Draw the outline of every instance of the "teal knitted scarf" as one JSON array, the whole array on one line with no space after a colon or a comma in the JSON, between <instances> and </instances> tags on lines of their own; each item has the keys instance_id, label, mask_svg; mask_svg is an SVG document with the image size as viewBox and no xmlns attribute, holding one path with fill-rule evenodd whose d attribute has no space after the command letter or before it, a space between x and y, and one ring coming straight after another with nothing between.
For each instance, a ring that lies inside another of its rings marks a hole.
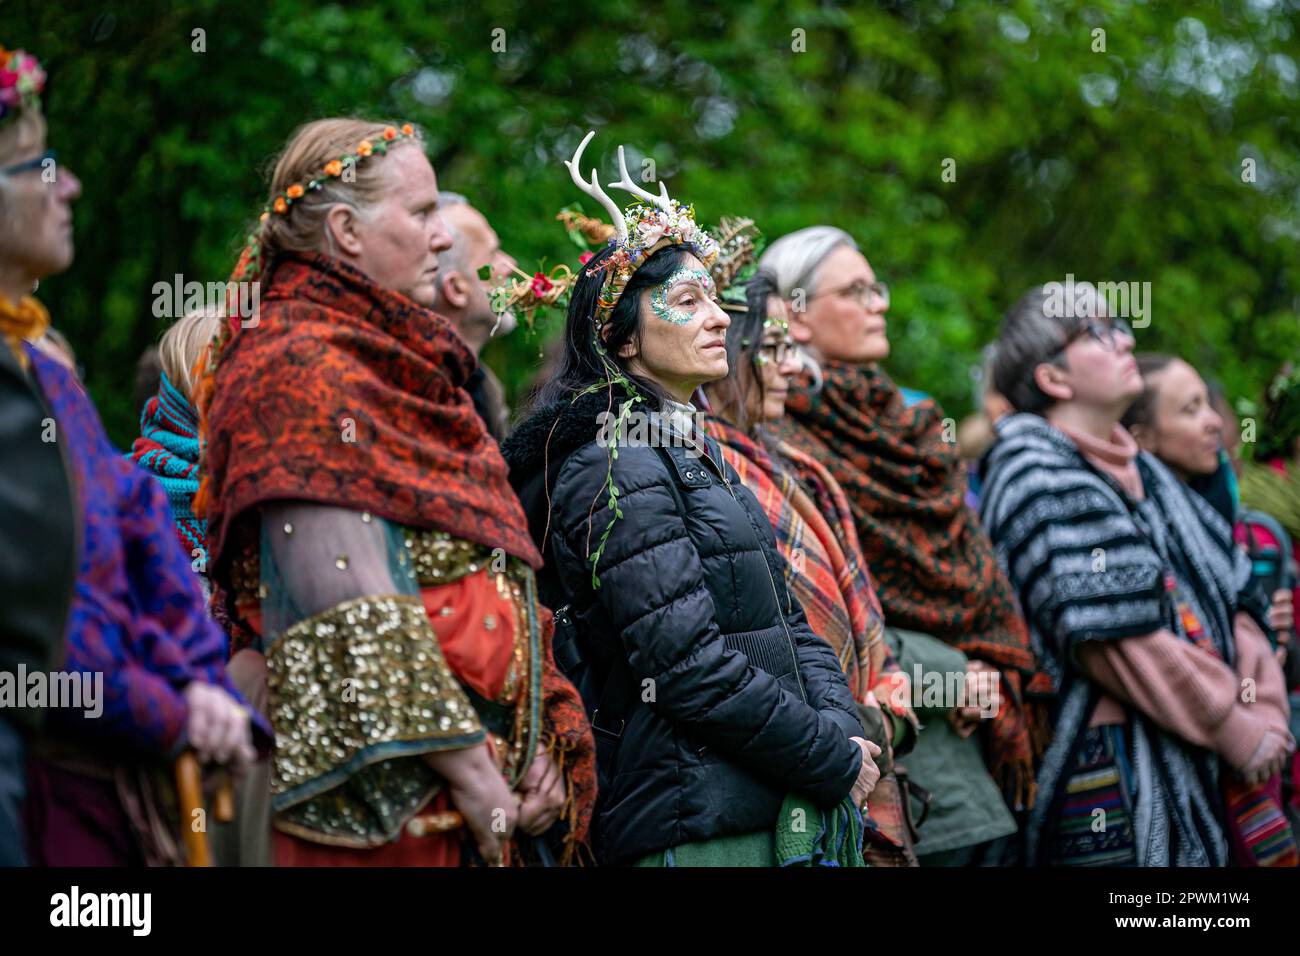
<instances>
[{"instance_id":1,"label":"teal knitted scarf","mask_svg":"<svg viewBox=\"0 0 1300 956\"><path fill-rule=\"evenodd\" d=\"M207 570L206 524L194 514L192 502L199 485L198 476L199 443L197 433L197 413L189 401L170 381L164 372L158 393L147 402L141 416L141 436L136 439L127 457L158 478L166 492L177 533L191 558L201 558L202 563L196 567Z\"/></svg>"}]
</instances>

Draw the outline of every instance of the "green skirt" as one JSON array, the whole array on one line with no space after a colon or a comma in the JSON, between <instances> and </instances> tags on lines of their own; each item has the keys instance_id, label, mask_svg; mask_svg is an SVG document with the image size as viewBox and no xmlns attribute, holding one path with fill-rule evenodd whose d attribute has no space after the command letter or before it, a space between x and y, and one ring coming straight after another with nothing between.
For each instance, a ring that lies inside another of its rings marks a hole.
<instances>
[{"instance_id":1,"label":"green skirt","mask_svg":"<svg viewBox=\"0 0 1300 956\"><path fill-rule=\"evenodd\" d=\"M640 867L777 867L775 839L772 830L720 837L688 843L647 854L631 865Z\"/></svg>"}]
</instances>

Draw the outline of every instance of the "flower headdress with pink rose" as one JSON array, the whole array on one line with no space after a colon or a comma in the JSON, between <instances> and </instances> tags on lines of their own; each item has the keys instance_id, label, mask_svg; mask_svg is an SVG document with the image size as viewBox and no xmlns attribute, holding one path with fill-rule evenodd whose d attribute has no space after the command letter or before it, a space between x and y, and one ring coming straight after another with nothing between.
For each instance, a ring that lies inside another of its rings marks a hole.
<instances>
[{"instance_id":1,"label":"flower headdress with pink rose","mask_svg":"<svg viewBox=\"0 0 1300 956\"><path fill-rule=\"evenodd\" d=\"M44 88L46 75L36 58L23 50L8 50L0 45L0 125L17 116L21 110L40 110L40 95Z\"/></svg>"},{"instance_id":2,"label":"flower headdress with pink rose","mask_svg":"<svg viewBox=\"0 0 1300 956\"><path fill-rule=\"evenodd\" d=\"M610 216L611 225L586 216L573 209L564 209L555 217L564 223L571 239L584 250L579 261L584 266L594 257L592 249L595 245L614 246L612 253L585 271L588 277L606 273L593 321L599 348L601 327L608 320L633 273L659 250L672 245L688 245L709 269L718 257L720 245L694 221L694 206L685 206L670 198L662 182L658 196L643 189L633 181L627 169L623 145L618 148L621 179L609 187L622 189L639 198L624 211L600 186L596 169L591 170L590 181L584 181L579 171L582 155L596 131L590 131L579 145L572 159L564 162L575 184L586 194L597 200ZM490 291L493 308L499 315L507 311L522 312L530 325L535 312L546 309L565 311L577 274L561 263L548 272L522 273L507 280Z\"/></svg>"},{"instance_id":3,"label":"flower headdress with pink rose","mask_svg":"<svg viewBox=\"0 0 1300 956\"><path fill-rule=\"evenodd\" d=\"M634 272L660 250L675 245L688 246L709 270L719 255L719 245L694 219L694 207L674 201L661 181L658 196L636 185L627 169L624 146L618 146L620 180L608 186L628 192L639 199L624 210L599 186L597 170L591 169L590 180L583 180L580 170L582 154L596 132L590 131L579 145L572 159L564 162L575 185L598 202L609 213L614 232L608 243L612 248L611 254L586 268L585 275L595 278L604 272L604 281L593 318L593 332L597 354L601 355L606 372L606 386L620 385L630 398L622 404L614 419L606 479L608 521L588 559L592 566L592 587L600 587L597 567L615 523L623 514L618 496L621 492L614 481L612 462L636 406L646 402L646 397L604 351L603 330ZM602 388L599 382L588 390Z\"/></svg>"},{"instance_id":4,"label":"flower headdress with pink rose","mask_svg":"<svg viewBox=\"0 0 1300 956\"><path fill-rule=\"evenodd\" d=\"M507 313L517 314L530 329L534 328L537 314L552 311L562 316L567 313L569 298L581 269L576 272L568 265L559 263L547 271L543 265L531 275L516 268L516 274L490 290L493 311L501 316ZM576 208L564 208L554 218L564 224L569 238L579 248L578 264L585 265L594 257L596 249L606 244L615 234L615 228L595 218L586 217Z\"/></svg>"},{"instance_id":5,"label":"flower headdress with pink rose","mask_svg":"<svg viewBox=\"0 0 1300 956\"><path fill-rule=\"evenodd\" d=\"M634 195L639 199L624 211L599 185L596 169L592 169L589 181L583 179L579 169L583 152L595 133L593 129L580 143L572 159L564 162L574 183L586 194L597 200L610 215L615 234L608 242L615 247L613 253L587 271L588 276L606 272L605 284L598 300L594 321L597 331L610 316L633 273L656 252L671 245L690 245L706 267L711 267L719 252L718 243L694 220L694 206L685 206L670 197L664 184L660 182L658 196L638 186L628 172L623 145L618 146L620 181L608 185Z\"/></svg>"}]
</instances>

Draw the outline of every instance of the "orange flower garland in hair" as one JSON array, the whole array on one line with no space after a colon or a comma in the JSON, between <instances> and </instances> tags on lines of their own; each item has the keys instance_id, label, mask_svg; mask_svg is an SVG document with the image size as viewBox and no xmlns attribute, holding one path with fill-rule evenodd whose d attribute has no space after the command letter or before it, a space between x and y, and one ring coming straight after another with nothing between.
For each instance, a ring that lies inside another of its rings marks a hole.
<instances>
[{"instance_id":1,"label":"orange flower garland in hair","mask_svg":"<svg viewBox=\"0 0 1300 956\"><path fill-rule=\"evenodd\" d=\"M398 127L388 126L383 129L377 144L368 139L362 140L352 151L325 163L320 174L304 182L293 182L268 202L259 216L259 222L264 222L272 215L289 215L294 203L309 193L321 189L331 179L341 179L348 168L354 169L363 160L373 155L385 155L391 147L406 140L420 138L413 124L407 122ZM246 237L245 253L239 257L243 267L238 267L232 281L248 280L260 272L262 265L257 234L253 233Z\"/></svg>"},{"instance_id":2,"label":"orange flower garland in hair","mask_svg":"<svg viewBox=\"0 0 1300 956\"><path fill-rule=\"evenodd\" d=\"M274 199L269 208L280 214L287 214L294 201L303 197L307 192L319 189L330 179L340 178L347 167L355 165L374 154L385 155L390 147L408 139L418 138L413 124L405 123L399 128L391 126L385 127L377 144L368 139L362 140L352 152L327 162L320 175L305 182L293 183Z\"/></svg>"}]
</instances>

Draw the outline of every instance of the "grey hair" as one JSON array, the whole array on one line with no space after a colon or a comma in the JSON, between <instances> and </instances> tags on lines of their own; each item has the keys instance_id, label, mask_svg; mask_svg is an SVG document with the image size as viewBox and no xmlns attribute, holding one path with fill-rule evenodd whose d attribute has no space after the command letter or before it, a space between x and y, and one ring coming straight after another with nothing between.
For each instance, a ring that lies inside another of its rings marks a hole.
<instances>
[{"instance_id":1,"label":"grey hair","mask_svg":"<svg viewBox=\"0 0 1300 956\"><path fill-rule=\"evenodd\" d=\"M451 245L445 250L439 253L439 265L438 282L442 283L443 277L453 271L464 273L466 269L466 251L463 233L449 223L445 224L451 239Z\"/></svg>"},{"instance_id":2,"label":"grey hair","mask_svg":"<svg viewBox=\"0 0 1300 956\"><path fill-rule=\"evenodd\" d=\"M466 268L466 260L463 234L450 223L443 220L452 240L451 246L440 254L440 270L438 281L440 287L444 276L452 271L464 273ZM462 194L449 191L439 190L439 207L462 205L469 205L467 198Z\"/></svg>"},{"instance_id":3,"label":"grey hair","mask_svg":"<svg viewBox=\"0 0 1300 956\"><path fill-rule=\"evenodd\" d=\"M1006 312L990 363L994 388L1018 411L1041 415L1056 402L1040 389L1034 378L1034 371L1041 364L1048 362L1065 368L1064 349L1086 325L1088 317L1080 314L1073 308L1061 308L1060 290L1052 290L1059 282L1031 288Z\"/></svg>"},{"instance_id":4,"label":"grey hair","mask_svg":"<svg viewBox=\"0 0 1300 956\"><path fill-rule=\"evenodd\" d=\"M803 289L806 297L814 292L819 278L818 273L823 262L835 249L846 246L858 252L859 245L847 232L832 226L820 225L805 228L783 236L768 246L758 261L758 267L767 271L775 277L778 292L783 299L793 298L795 289Z\"/></svg>"}]
</instances>

